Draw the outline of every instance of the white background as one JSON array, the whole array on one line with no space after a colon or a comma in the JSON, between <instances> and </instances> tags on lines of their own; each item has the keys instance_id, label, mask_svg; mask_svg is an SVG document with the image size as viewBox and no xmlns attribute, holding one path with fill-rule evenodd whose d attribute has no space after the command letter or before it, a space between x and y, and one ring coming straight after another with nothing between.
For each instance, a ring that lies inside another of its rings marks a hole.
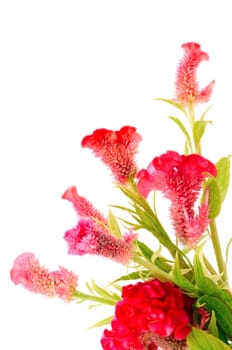
<instances>
[{"instance_id":1,"label":"white background","mask_svg":"<svg viewBox=\"0 0 232 350\"><path fill-rule=\"evenodd\" d=\"M111 315L112 311L99 308L95 311L87 311L87 305L65 305L62 301L31 294L22 288L14 286L9 279L9 271L16 256L26 251L34 252L44 266L54 270L61 264L78 273L80 286L93 277L97 281L106 281L126 271L122 267L104 260L87 257L81 258L67 255L63 233L77 222L71 206L60 198L67 186L76 185L80 194L88 198L107 215L107 203L115 203L116 193L112 189L112 182L108 172L89 150L81 148L80 143L84 136L101 127L117 129L124 125L135 125L143 138L138 159L141 167L145 167L152 158L169 149L183 152L183 139L176 127L164 117L174 112L172 108L151 99L155 97L173 98L173 84L176 66L183 53L180 45L187 41L197 41L210 56L210 61L201 65L199 76L203 85L215 77L216 85L212 98L213 107L209 114L215 125L208 128L203 146L204 155L214 161L225 155L232 154L231 124L231 89L232 73L231 18L230 1L184 1L131 1L125 0L109 1L61 1L57 0L23 1L1 0L0 7L0 176L0 320L1 325L0 348L5 350L22 349L26 350L55 349L101 349L99 341L103 330L86 331L82 330L105 316ZM231 207L232 195L230 191L219 221L221 240L225 243L231 235Z\"/></svg>"}]
</instances>

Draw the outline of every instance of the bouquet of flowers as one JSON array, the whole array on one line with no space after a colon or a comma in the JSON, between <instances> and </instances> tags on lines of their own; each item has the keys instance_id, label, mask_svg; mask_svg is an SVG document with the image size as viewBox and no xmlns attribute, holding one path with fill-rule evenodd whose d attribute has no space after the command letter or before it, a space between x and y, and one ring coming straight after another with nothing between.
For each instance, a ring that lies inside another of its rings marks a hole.
<instances>
[{"instance_id":1,"label":"bouquet of flowers","mask_svg":"<svg viewBox=\"0 0 232 350\"><path fill-rule=\"evenodd\" d=\"M217 229L216 220L220 213L229 187L230 167L230 156L221 157L215 164L201 154L201 141L207 126L211 122L206 117L209 106L198 119L196 113L196 106L209 101L215 83L214 81L201 90L196 78L197 69L200 63L209 58L208 54L202 51L199 43L189 42L182 45L184 55L177 67L175 86L175 97L171 99L157 98L177 109L181 117L169 117L178 127L185 139L183 155L172 149L161 155L155 155L146 169L140 169L136 157L141 137L134 126L123 126L118 132L101 128L83 138L82 147L90 149L111 171L115 184L127 199L125 205L111 205L107 218L86 198L79 194L75 186L68 188L61 197L71 203L78 217L77 225L65 232L64 236L69 254L80 255L89 254L103 257L125 265L126 273L103 287L97 284L94 280L86 283L89 292L79 291L76 274L63 267L56 271L51 271L41 265L33 253L24 253L17 257L10 272L11 279L16 285L20 284L30 291L52 297L57 296L68 302L90 302L114 306L114 314L94 325L106 327L100 339L102 348L106 350L178 350L224 350L232 348L232 297L227 273L230 241L222 248ZM167 232L159 217L159 211L156 207L159 192L169 204L169 211L166 216L171 225L171 233ZM211 244L214 253L213 262L206 254L205 244ZM157 249L152 249L153 244L146 244L144 238L149 234ZM120 211L122 215L115 215L113 211Z\"/></svg>"}]
</instances>

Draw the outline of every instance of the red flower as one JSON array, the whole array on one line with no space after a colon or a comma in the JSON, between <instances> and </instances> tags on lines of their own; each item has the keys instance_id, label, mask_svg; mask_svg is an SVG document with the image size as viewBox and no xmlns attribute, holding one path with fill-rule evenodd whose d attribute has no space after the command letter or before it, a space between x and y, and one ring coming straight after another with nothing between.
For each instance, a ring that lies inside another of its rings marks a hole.
<instances>
[{"instance_id":1,"label":"red flower","mask_svg":"<svg viewBox=\"0 0 232 350\"><path fill-rule=\"evenodd\" d=\"M116 304L115 315L111 323L112 330L105 330L101 342L102 346L104 350L116 349L131 349L142 350L145 336L151 334L155 335L156 343L153 341L149 342L150 349L156 349L160 339L162 344L171 340L176 342L184 340L192 328L188 325L192 316L188 314L189 310L188 305L185 308L186 298L178 288L168 282L163 283L156 279L144 282L139 282L134 285L129 285L122 288L122 300Z\"/></svg>"},{"instance_id":2,"label":"red flower","mask_svg":"<svg viewBox=\"0 0 232 350\"><path fill-rule=\"evenodd\" d=\"M118 238L112 235L108 232L101 228L92 221L88 219L82 219L78 222L77 226L70 230L65 233L64 238L68 245L68 254L74 254L81 255L88 254L101 256L109 258L117 262L124 264L128 263L130 256L131 258L133 242L136 237L136 235L132 233L128 233L121 238Z\"/></svg>"},{"instance_id":3,"label":"red flower","mask_svg":"<svg viewBox=\"0 0 232 350\"><path fill-rule=\"evenodd\" d=\"M103 162L111 171L115 180L119 183L123 184L127 182L129 178L134 177L137 170L137 166L134 159L136 152L137 154L138 145L141 140L141 136L136 132L136 128L129 126L123 126L119 131L115 131L104 129L98 129L93 132L93 134L84 137L82 141L82 147L86 147L92 150L96 157L100 158Z\"/></svg>"},{"instance_id":4,"label":"red flower","mask_svg":"<svg viewBox=\"0 0 232 350\"><path fill-rule=\"evenodd\" d=\"M188 105L191 101L195 104L199 103L208 102L212 93L215 82L214 80L208 85L204 88L200 90L196 77L196 73L198 67L202 61L206 61L210 58L206 52L201 51L199 44L193 42L189 42L182 45L183 50L184 49L185 53L177 68L176 79L175 83L176 89L176 98L181 104Z\"/></svg>"},{"instance_id":5,"label":"red flower","mask_svg":"<svg viewBox=\"0 0 232 350\"><path fill-rule=\"evenodd\" d=\"M137 188L142 196L147 197L150 191L155 190L161 191L165 197L171 200L171 205L170 210L172 222L177 236L183 243L193 247L206 229L209 222L208 217L208 210L207 195L205 203L201 204L198 214L195 213L194 207L195 203L199 196L203 180L210 175L216 176L216 166L205 158L197 154L185 155L179 155L177 152L169 151L159 157L154 158L147 169L143 169L137 174L138 179Z\"/></svg>"},{"instance_id":6,"label":"red flower","mask_svg":"<svg viewBox=\"0 0 232 350\"><path fill-rule=\"evenodd\" d=\"M72 295L76 288L77 282L77 276L63 267L60 267L59 270L50 272L49 270L41 266L38 260L32 253L25 253L18 256L15 260L12 268L10 272L11 279L16 285L21 284L27 289L32 292L42 294L51 297L57 296L67 301L71 299Z\"/></svg>"}]
</instances>

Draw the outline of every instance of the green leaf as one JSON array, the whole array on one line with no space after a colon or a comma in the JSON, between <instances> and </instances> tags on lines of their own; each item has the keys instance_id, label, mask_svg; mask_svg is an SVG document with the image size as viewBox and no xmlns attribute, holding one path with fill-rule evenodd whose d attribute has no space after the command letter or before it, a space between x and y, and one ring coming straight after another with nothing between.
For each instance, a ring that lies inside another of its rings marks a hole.
<instances>
[{"instance_id":1,"label":"green leaf","mask_svg":"<svg viewBox=\"0 0 232 350\"><path fill-rule=\"evenodd\" d=\"M196 297L198 296L198 292L195 286L184 276L182 270L181 272L179 261L177 256L175 260L175 262L174 267L172 272L174 279L174 283L179 286L182 290L188 293L188 295L193 296L191 297Z\"/></svg>"},{"instance_id":2,"label":"green leaf","mask_svg":"<svg viewBox=\"0 0 232 350\"><path fill-rule=\"evenodd\" d=\"M210 312L214 311L218 323L225 333L227 335L232 338L232 310L221 300L218 297L209 295L205 295L201 297L197 301L196 305L203 306Z\"/></svg>"},{"instance_id":3,"label":"green leaf","mask_svg":"<svg viewBox=\"0 0 232 350\"><path fill-rule=\"evenodd\" d=\"M114 236L119 237L121 237L122 236L119 225L112 211L110 209L109 211L108 217L108 221L110 229L110 230Z\"/></svg>"},{"instance_id":4,"label":"green leaf","mask_svg":"<svg viewBox=\"0 0 232 350\"><path fill-rule=\"evenodd\" d=\"M194 141L196 145L199 145L202 137L205 131L206 127L207 124L210 123L212 124L212 121L206 120L208 121L202 120L198 120L194 122L193 129L193 133Z\"/></svg>"},{"instance_id":5,"label":"green leaf","mask_svg":"<svg viewBox=\"0 0 232 350\"><path fill-rule=\"evenodd\" d=\"M203 113L200 119L203 120L209 110L212 106L211 104L210 106L206 108L206 109Z\"/></svg>"},{"instance_id":6,"label":"green leaf","mask_svg":"<svg viewBox=\"0 0 232 350\"><path fill-rule=\"evenodd\" d=\"M220 191L221 198L221 202L223 202L227 193L229 187L230 179L230 157L223 157L216 162L217 172L217 178L216 176L217 181Z\"/></svg>"},{"instance_id":7,"label":"green leaf","mask_svg":"<svg viewBox=\"0 0 232 350\"><path fill-rule=\"evenodd\" d=\"M188 334L187 341L188 349L191 350L231 350L231 348L223 342L216 337L204 331L197 328L192 328L192 330L189 335Z\"/></svg>"},{"instance_id":8,"label":"green leaf","mask_svg":"<svg viewBox=\"0 0 232 350\"><path fill-rule=\"evenodd\" d=\"M114 282L125 281L130 280L134 280L147 278L151 277L151 271L149 270L140 270L142 271L137 271L130 273L126 275L124 275L116 279Z\"/></svg>"},{"instance_id":9,"label":"green leaf","mask_svg":"<svg viewBox=\"0 0 232 350\"><path fill-rule=\"evenodd\" d=\"M147 261L151 262L153 254L153 251L144 243L140 241L137 241L137 245L138 247L140 252Z\"/></svg>"},{"instance_id":10,"label":"green leaf","mask_svg":"<svg viewBox=\"0 0 232 350\"><path fill-rule=\"evenodd\" d=\"M196 249L193 263L194 275L197 286L199 290L202 294L212 295L216 295L221 296L219 297L226 301L224 302L229 302L230 298L229 297L212 279L207 276L207 269L204 262L203 250L204 244L202 244Z\"/></svg>"},{"instance_id":11,"label":"green leaf","mask_svg":"<svg viewBox=\"0 0 232 350\"><path fill-rule=\"evenodd\" d=\"M183 105L179 103L174 101L175 100L170 99L160 98L155 98L152 100L157 100L165 102L172 105L173 106L181 111L184 115L188 117L188 115Z\"/></svg>"},{"instance_id":12,"label":"green leaf","mask_svg":"<svg viewBox=\"0 0 232 350\"><path fill-rule=\"evenodd\" d=\"M209 199L208 203L209 211L209 217L210 219L214 218L219 215L221 208L222 202L221 198L221 194L220 189L218 183L216 179L211 177L205 183L205 188L206 186L205 192L202 198L202 202L204 202L206 191L209 191Z\"/></svg>"},{"instance_id":13,"label":"green leaf","mask_svg":"<svg viewBox=\"0 0 232 350\"><path fill-rule=\"evenodd\" d=\"M86 329L86 330L90 330L90 329L99 327L104 326L110 323L113 318L113 316L110 316L98 322L87 328Z\"/></svg>"},{"instance_id":14,"label":"green leaf","mask_svg":"<svg viewBox=\"0 0 232 350\"><path fill-rule=\"evenodd\" d=\"M209 332L216 337L218 337L218 330L216 320L215 312L213 311L212 310L210 321L208 327Z\"/></svg>"},{"instance_id":15,"label":"green leaf","mask_svg":"<svg viewBox=\"0 0 232 350\"><path fill-rule=\"evenodd\" d=\"M168 118L174 121L179 127L185 136L186 138L186 147L188 147L191 153L193 152L192 143L191 145L191 140L190 136L183 123L176 117L172 116L168 116Z\"/></svg>"}]
</instances>

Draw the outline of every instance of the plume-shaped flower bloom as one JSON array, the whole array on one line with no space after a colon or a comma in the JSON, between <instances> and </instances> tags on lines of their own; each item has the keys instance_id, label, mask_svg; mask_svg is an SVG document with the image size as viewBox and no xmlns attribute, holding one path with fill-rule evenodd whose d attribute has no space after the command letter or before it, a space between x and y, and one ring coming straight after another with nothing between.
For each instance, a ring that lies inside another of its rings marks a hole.
<instances>
[{"instance_id":1,"label":"plume-shaped flower bloom","mask_svg":"<svg viewBox=\"0 0 232 350\"><path fill-rule=\"evenodd\" d=\"M123 126L120 130L116 131L108 130L103 128L95 130L92 134L84 137L82 141L82 147L86 147L92 150L95 156L101 159L106 166L110 169L115 180L119 183L124 184L132 177L134 177L137 171L137 166L134 158L137 152L139 143L141 141L141 137L136 131L136 127L127 126Z\"/></svg>"},{"instance_id":2,"label":"plume-shaped flower bloom","mask_svg":"<svg viewBox=\"0 0 232 350\"><path fill-rule=\"evenodd\" d=\"M184 57L181 59L177 68L175 85L176 91L175 90L176 100L184 105L188 105L192 102L195 104L201 103L208 102L211 96L212 92L215 82L214 80L208 85L204 88L200 90L196 77L197 69L202 61L206 61L210 58L207 53L201 50L201 48L199 44L192 42L188 42L181 46L185 52Z\"/></svg>"},{"instance_id":3,"label":"plume-shaped flower bloom","mask_svg":"<svg viewBox=\"0 0 232 350\"><path fill-rule=\"evenodd\" d=\"M84 197L78 195L75 185L66 190L62 197L72 203L76 212L80 219L78 222L77 226L65 232L64 238L68 245L68 253L73 254L82 255L86 254L97 255L109 258L117 262L127 264L132 253L133 243L137 235L130 232L121 237L115 237L110 231L108 221L101 212L94 207L93 204Z\"/></svg>"},{"instance_id":4,"label":"plume-shaped flower bloom","mask_svg":"<svg viewBox=\"0 0 232 350\"><path fill-rule=\"evenodd\" d=\"M67 189L62 196L62 199L65 199L72 203L75 210L78 216L84 218L88 218L92 220L96 220L96 222L98 222L104 225L108 226L108 222L107 220L101 212L93 206L93 205L89 200L84 197L79 195L75 186L72 186Z\"/></svg>"},{"instance_id":5,"label":"plume-shaped flower bloom","mask_svg":"<svg viewBox=\"0 0 232 350\"><path fill-rule=\"evenodd\" d=\"M202 187L202 183L205 178L209 176L216 176L217 173L216 166L210 161L198 154L180 155L177 152L169 151L159 157L155 157L149 165L147 169L143 169L137 174L138 179L137 188L142 196L147 197L150 191L155 190L161 191L165 197L171 201L170 213L176 236L185 244L193 247L206 229L209 222L208 215L208 195L205 202L200 205L198 214L195 213L195 203L199 196Z\"/></svg>"},{"instance_id":6,"label":"plume-shaped flower bloom","mask_svg":"<svg viewBox=\"0 0 232 350\"><path fill-rule=\"evenodd\" d=\"M70 300L76 288L78 279L76 275L72 272L63 267L60 267L59 270L50 272L48 269L41 266L38 259L31 253L23 253L16 258L13 264L13 266L10 272L11 279L16 285L20 284L30 291L36 293L42 294L51 297L58 297L68 301Z\"/></svg>"},{"instance_id":7,"label":"plume-shaped flower bloom","mask_svg":"<svg viewBox=\"0 0 232 350\"><path fill-rule=\"evenodd\" d=\"M148 335L153 334L155 338L149 340L150 349L156 349L162 344L184 343L187 336L191 329L189 325L192 317L189 307L193 303L192 299L182 294L180 290L169 282L163 282L156 279L143 282L138 282L137 284L124 286L122 290L122 299L116 304L114 317L111 323L111 330L105 330L101 339L101 343L104 350L125 350L130 349L143 350L145 343L148 345ZM154 344L154 339L157 341Z\"/></svg>"},{"instance_id":8,"label":"plume-shaped flower bloom","mask_svg":"<svg viewBox=\"0 0 232 350\"><path fill-rule=\"evenodd\" d=\"M68 245L68 254L74 254L81 255L88 254L102 256L113 260L120 263L124 264L128 263L130 257L132 253L132 246L136 235L132 233L126 233L123 237L119 238L114 236L110 234L102 228L101 228L92 221L88 219L80 219L76 227L75 227L65 233L64 238Z\"/></svg>"}]
</instances>

